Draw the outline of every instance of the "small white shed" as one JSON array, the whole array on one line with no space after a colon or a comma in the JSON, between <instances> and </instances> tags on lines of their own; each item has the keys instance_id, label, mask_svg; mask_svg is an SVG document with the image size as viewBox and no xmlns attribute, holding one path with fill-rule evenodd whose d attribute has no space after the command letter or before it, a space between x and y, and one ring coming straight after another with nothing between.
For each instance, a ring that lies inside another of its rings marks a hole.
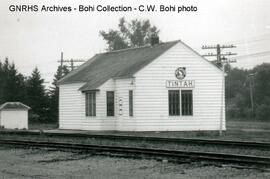
<instances>
[{"instance_id":1,"label":"small white shed","mask_svg":"<svg viewBox=\"0 0 270 179\"><path fill-rule=\"evenodd\" d=\"M7 102L1 105L0 106L0 126L5 128L8 129L28 129L28 110L31 108L27 106L20 102Z\"/></svg>"}]
</instances>

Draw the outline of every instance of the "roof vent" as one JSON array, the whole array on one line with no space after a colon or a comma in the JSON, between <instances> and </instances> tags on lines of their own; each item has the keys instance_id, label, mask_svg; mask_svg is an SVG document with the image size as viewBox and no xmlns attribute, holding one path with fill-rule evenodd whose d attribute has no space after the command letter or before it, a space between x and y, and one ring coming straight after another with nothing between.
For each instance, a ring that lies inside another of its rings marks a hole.
<instances>
[{"instance_id":1,"label":"roof vent","mask_svg":"<svg viewBox=\"0 0 270 179\"><path fill-rule=\"evenodd\" d=\"M152 36L151 34L151 39L150 40L151 46L153 46L159 44L159 36L157 34L153 34Z\"/></svg>"}]
</instances>

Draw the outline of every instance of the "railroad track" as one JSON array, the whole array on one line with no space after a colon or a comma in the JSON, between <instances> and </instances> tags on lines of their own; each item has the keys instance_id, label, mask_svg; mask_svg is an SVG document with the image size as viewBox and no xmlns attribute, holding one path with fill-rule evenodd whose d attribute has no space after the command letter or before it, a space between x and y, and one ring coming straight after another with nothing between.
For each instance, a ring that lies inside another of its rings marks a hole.
<instances>
[{"instance_id":1,"label":"railroad track","mask_svg":"<svg viewBox=\"0 0 270 179\"><path fill-rule=\"evenodd\" d=\"M218 162L239 164L243 165L247 165L270 167L270 157L262 157L246 155L227 154L223 153L205 152L195 152L175 150L154 149L148 148L141 148L118 146L98 145L80 144L74 143L52 142L39 141L19 140L15 140L1 139L0 144L4 144L11 145L32 147L43 148L53 148L61 150L62 149L68 149L85 151L97 153L97 154L106 152L114 154L125 154L130 157L131 155L136 156L140 155L162 157L177 159L181 159L204 160Z\"/></svg>"},{"instance_id":2,"label":"railroad track","mask_svg":"<svg viewBox=\"0 0 270 179\"><path fill-rule=\"evenodd\" d=\"M183 138L176 138L154 137L145 137L137 136L119 135L115 135L109 134L111 135L97 134L75 133L67 133L47 132L43 133L30 131L1 131L0 133L3 134L8 134L29 135L42 135L50 137L73 137L88 138L103 139L118 140L122 140L143 141L150 141L154 142L171 143L179 143L177 144L183 143L188 144L209 145L229 146L238 147L242 147L246 148L246 147L259 149L270 150L270 143L265 142L235 141L227 140L205 139Z\"/></svg>"}]
</instances>

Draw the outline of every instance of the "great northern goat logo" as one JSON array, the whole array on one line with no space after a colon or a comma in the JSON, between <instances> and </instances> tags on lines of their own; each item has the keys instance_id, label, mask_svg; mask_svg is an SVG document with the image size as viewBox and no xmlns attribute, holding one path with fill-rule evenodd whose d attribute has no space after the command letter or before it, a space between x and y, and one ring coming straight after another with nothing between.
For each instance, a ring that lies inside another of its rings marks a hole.
<instances>
[{"instance_id":1,"label":"great northern goat logo","mask_svg":"<svg viewBox=\"0 0 270 179\"><path fill-rule=\"evenodd\" d=\"M186 68L184 67L180 67L176 69L175 74L176 78L182 80L180 79L184 79L186 75Z\"/></svg>"}]
</instances>

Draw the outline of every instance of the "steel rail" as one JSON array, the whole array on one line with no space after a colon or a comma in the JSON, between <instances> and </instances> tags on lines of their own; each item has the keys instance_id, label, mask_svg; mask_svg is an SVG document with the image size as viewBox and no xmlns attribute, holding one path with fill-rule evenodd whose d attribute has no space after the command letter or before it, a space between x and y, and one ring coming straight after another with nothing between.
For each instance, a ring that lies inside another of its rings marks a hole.
<instances>
[{"instance_id":1,"label":"steel rail","mask_svg":"<svg viewBox=\"0 0 270 179\"><path fill-rule=\"evenodd\" d=\"M176 143L195 144L202 145L200 144L207 145L215 145L239 147L249 147L270 150L270 143L266 142L243 141L224 140L212 139L206 139L184 138L179 138L157 137L152 137L138 136L120 135L109 134L111 135L98 134L76 133L47 132L39 133L41 132L27 131L0 131L0 134L9 134L30 135L42 135L52 137L76 137L91 138L100 139L121 140L125 140L146 141L161 142L172 143Z\"/></svg>"},{"instance_id":2,"label":"steel rail","mask_svg":"<svg viewBox=\"0 0 270 179\"><path fill-rule=\"evenodd\" d=\"M270 157L263 157L247 155L229 154L225 153L205 152L197 152L174 150L159 149L145 148L132 147L120 146L98 145L81 144L75 143L53 142L37 141L21 140L17 140L1 139L0 142L1 144L14 145L36 147L52 148L61 149L68 149L88 151L99 153L105 152L114 153L141 155L146 155L162 157L175 158L184 158L196 160L203 160L219 162L233 163L246 165L265 166L270 167Z\"/></svg>"}]
</instances>

